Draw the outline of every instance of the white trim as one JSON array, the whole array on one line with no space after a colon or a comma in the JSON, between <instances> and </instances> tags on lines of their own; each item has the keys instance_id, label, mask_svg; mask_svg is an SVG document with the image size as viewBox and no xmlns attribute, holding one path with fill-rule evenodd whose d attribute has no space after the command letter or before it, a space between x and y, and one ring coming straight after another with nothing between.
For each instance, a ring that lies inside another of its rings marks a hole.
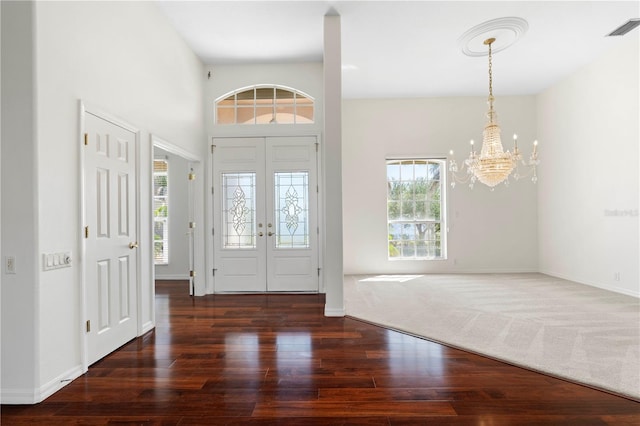
<instances>
[{"instance_id":1,"label":"white trim","mask_svg":"<svg viewBox=\"0 0 640 426\"><path fill-rule=\"evenodd\" d=\"M612 285L604 284L592 280L586 281L578 281L573 277L569 277L569 276L544 269L540 269L540 270L536 272L547 275L561 279L570 281L589 286L594 287L637 298L640 298L640 292L634 292L634 291Z\"/></svg>"},{"instance_id":2,"label":"white trim","mask_svg":"<svg viewBox=\"0 0 640 426\"><path fill-rule=\"evenodd\" d=\"M152 144L152 148L157 147L172 154L179 156L189 161L198 162L201 160L198 156L183 148L173 144L163 139L152 133L150 135L150 139Z\"/></svg>"},{"instance_id":3,"label":"white trim","mask_svg":"<svg viewBox=\"0 0 640 426\"><path fill-rule=\"evenodd\" d=\"M155 322L150 320L150 321L145 322L142 326L142 331L141 335L145 334L155 328Z\"/></svg>"},{"instance_id":4,"label":"white trim","mask_svg":"<svg viewBox=\"0 0 640 426\"><path fill-rule=\"evenodd\" d=\"M340 309L335 309L329 308L325 305L324 315L327 317L343 317L346 315L345 310L344 308Z\"/></svg>"},{"instance_id":5,"label":"white trim","mask_svg":"<svg viewBox=\"0 0 640 426\"><path fill-rule=\"evenodd\" d=\"M181 275L183 274L156 274L155 276L155 280L189 280L190 276L187 274Z\"/></svg>"},{"instance_id":6,"label":"white trim","mask_svg":"<svg viewBox=\"0 0 640 426\"><path fill-rule=\"evenodd\" d=\"M77 365L38 388L34 389L8 389L4 388L1 390L2 396L2 404L35 404L44 400L73 381L75 379L81 376L84 372L82 365Z\"/></svg>"},{"instance_id":7,"label":"white trim","mask_svg":"<svg viewBox=\"0 0 640 426\"><path fill-rule=\"evenodd\" d=\"M47 383L41 386L39 390L39 397L38 402L42 401L50 396L68 384L75 379L79 377L84 373L83 369L81 365L77 365L66 372L53 379Z\"/></svg>"}]
</instances>

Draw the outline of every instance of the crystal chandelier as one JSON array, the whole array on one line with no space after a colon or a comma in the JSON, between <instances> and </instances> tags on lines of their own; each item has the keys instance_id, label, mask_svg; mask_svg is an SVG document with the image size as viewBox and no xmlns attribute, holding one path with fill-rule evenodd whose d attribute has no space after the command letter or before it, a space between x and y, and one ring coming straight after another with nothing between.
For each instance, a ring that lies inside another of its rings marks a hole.
<instances>
[{"instance_id":1,"label":"crystal chandelier","mask_svg":"<svg viewBox=\"0 0 640 426\"><path fill-rule=\"evenodd\" d=\"M489 92L488 103L489 109L487 115L488 121L483 132L483 141L480 156L474 149L474 141L470 140L471 148L469 157L465 161L460 171L455 159L451 159L449 167L451 178L451 186L455 188L456 182L467 183L472 190L475 182L479 181L492 189L501 182L509 183L509 177L513 171L513 178L516 180L532 174L532 182L537 182L536 167L539 163L537 152L537 140L533 144L533 150L528 163L523 160L517 144L517 135L514 134L514 152L504 151L500 134L501 130L497 122L496 113L494 109L493 83L492 76L492 44L496 38L489 38L483 42L488 45L489 71ZM529 170L523 175L519 172L518 167L520 163ZM466 173L462 172L466 165ZM453 157L453 150L449 154Z\"/></svg>"}]
</instances>

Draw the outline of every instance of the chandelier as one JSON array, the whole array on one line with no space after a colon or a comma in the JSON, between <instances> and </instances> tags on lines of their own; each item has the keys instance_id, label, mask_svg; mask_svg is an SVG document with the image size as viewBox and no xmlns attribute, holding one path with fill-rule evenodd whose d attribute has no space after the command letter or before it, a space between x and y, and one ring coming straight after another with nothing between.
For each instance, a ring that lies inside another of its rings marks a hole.
<instances>
[{"instance_id":1,"label":"chandelier","mask_svg":"<svg viewBox=\"0 0 640 426\"><path fill-rule=\"evenodd\" d=\"M469 183L469 187L473 189L475 182L479 181L488 186L493 190L495 186L503 182L508 185L509 177L512 173L515 180L532 175L532 182L537 182L536 167L539 163L537 152L537 140L533 144L533 150L527 163L523 160L517 144L517 135L513 134L514 146L513 152L505 151L501 141L500 128L497 121L494 105L492 70L492 45L496 38L488 38L483 43L488 46L489 93L488 102L489 108L487 114L488 121L484 129L482 147L479 155L476 153L473 140L470 141L471 147L470 155L464 162L460 171L454 158L450 161L449 170L451 177L451 186L455 187L456 181L460 183ZM518 168L520 164L528 169L523 176ZM466 165L466 173L462 172ZM453 150L449 154L453 157Z\"/></svg>"}]
</instances>

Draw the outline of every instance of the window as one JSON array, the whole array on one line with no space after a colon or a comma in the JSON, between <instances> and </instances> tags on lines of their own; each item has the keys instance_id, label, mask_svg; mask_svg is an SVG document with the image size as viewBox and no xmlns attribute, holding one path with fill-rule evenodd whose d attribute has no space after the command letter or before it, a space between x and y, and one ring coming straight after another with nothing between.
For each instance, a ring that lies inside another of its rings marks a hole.
<instances>
[{"instance_id":1,"label":"window","mask_svg":"<svg viewBox=\"0 0 640 426\"><path fill-rule=\"evenodd\" d=\"M154 181L153 205L154 227L154 263L157 265L164 265L168 264L168 228L167 224L168 218L168 161L155 159L154 163L153 173Z\"/></svg>"},{"instance_id":2,"label":"window","mask_svg":"<svg viewBox=\"0 0 640 426\"><path fill-rule=\"evenodd\" d=\"M445 168L444 160L436 159L408 159L404 160L387 160L387 180L388 252L389 259L442 259L446 257L444 240L442 230L446 229L444 221L444 180L445 174L440 173Z\"/></svg>"},{"instance_id":3,"label":"window","mask_svg":"<svg viewBox=\"0 0 640 426\"><path fill-rule=\"evenodd\" d=\"M298 124L314 122L314 99L301 92L280 86L252 86L254 87L239 89L216 100L216 124Z\"/></svg>"}]
</instances>

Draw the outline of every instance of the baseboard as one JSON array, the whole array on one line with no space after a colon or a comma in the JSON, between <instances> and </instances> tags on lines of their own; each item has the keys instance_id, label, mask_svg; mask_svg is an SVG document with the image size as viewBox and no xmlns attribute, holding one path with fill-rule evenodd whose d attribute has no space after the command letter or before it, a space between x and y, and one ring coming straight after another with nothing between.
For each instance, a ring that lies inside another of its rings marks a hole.
<instances>
[{"instance_id":1,"label":"baseboard","mask_svg":"<svg viewBox=\"0 0 640 426\"><path fill-rule=\"evenodd\" d=\"M637 298L640 298L640 292L634 292L630 290L622 288L593 281L579 281L572 277L566 276L566 275L547 270L540 270L539 273L547 275L565 280L570 281L589 286L594 287Z\"/></svg>"},{"instance_id":2,"label":"baseboard","mask_svg":"<svg viewBox=\"0 0 640 426\"><path fill-rule=\"evenodd\" d=\"M345 315L345 310L344 308L340 309L336 309L328 308L325 304L325 308L324 315L327 317L344 317Z\"/></svg>"},{"instance_id":3,"label":"baseboard","mask_svg":"<svg viewBox=\"0 0 640 426\"><path fill-rule=\"evenodd\" d=\"M14 404L18 405L31 404L35 404L44 400L83 374L82 366L78 365L43 385L38 389L1 389L1 404Z\"/></svg>"},{"instance_id":4,"label":"baseboard","mask_svg":"<svg viewBox=\"0 0 640 426\"><path fill-rule=\"evenodd\" d=\"M190 278L188 274L187 275L179 274L164 274L160 275L156 274L155 277L156 280L189 280Z\"/></svg>"},{"instance_id":5,"label":"baseboard","mask_svg":"<svg viewBox=\"0 0 640 426\"><path fill-rule=\"evenodd\" d=\"M155 324L151 321L149 321L142 325L142 329L140 335L141 336L154 329L155 328Z\"/></svg>"}]
</instances>

